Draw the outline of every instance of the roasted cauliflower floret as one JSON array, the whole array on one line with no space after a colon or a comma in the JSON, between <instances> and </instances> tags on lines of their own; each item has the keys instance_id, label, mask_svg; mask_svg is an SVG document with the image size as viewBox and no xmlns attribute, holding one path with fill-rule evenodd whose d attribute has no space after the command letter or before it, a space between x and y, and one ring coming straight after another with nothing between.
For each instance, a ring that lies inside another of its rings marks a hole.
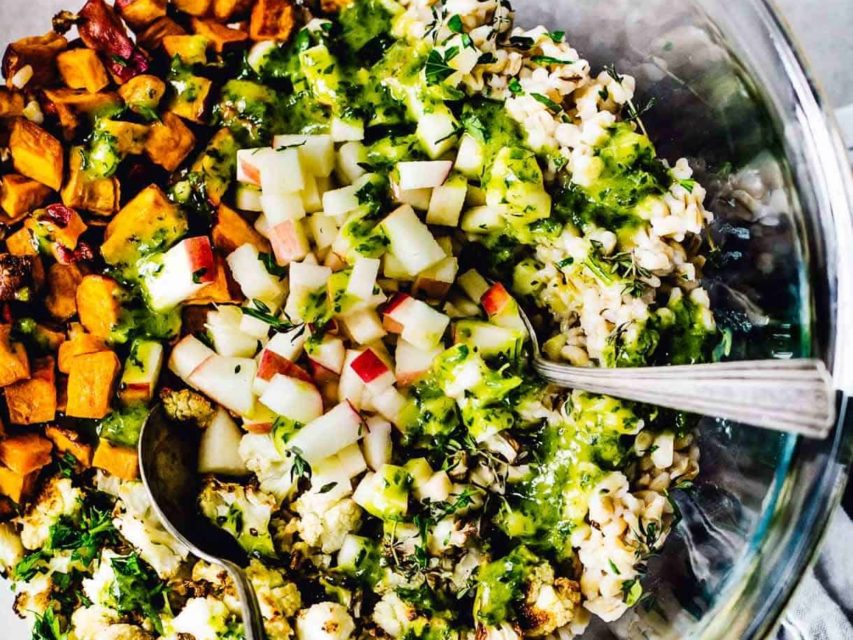
<instances>
[{"instance_id":1,"label":"roasted cauliflower floret","mask_svg":"<svg viewBox=\"0 0 853 640\"><path fill-rule=\"evenodd\" d=\"M14 586L15 598L13 607L18 616L25 619L31 619L37 615L42 615L50 605L52 592L54 587L52 579L46 574L37 574L30 580L26 582L16 582Z\"/></svg>"},{"instance_id":2,"label":"roasted cauliflower floret","mask_svg":"<svg viewBox=\"0 0 853 640\"><path fill-rule=\"evenodd\" d=\"M296 622L297 636L299 640L346 640L351 637L355 630L355 624L347 609L341 604L330 602L321 602L301 611L298 616Z\"/></svg>"},{"instance_id":3,"label":"roasted cauliflower floret","mask_svg":"<svg viewBox=\"0 0 853 640\"><path fill-rule=\"evenodd\" d=\"M224 483L212 478L206 482L199 499L202 512L214 524L231 534L248 553L258 553L265 556L274 556L275 552L271 535L269 529L271 516L276 504L273 498L251 487L247 487L234 483Z\"/></svg>"},{"instance_id":4,"label":"roasted cauliflower floret","mask_svg":"<svg viewBox=\"0 0 853 640\"><path fill-rule=\"evenodd\" d=\"M70 479L53 477L45 484L38 498L18 521L22 525L21 534L21 542L26 549L33 550L41 548L48 540L50 533L50 528L63 516L72 516L79 512L82 502L82 492L73 486Z\"/></svg>"},{"instance_id":5,"label":"roasted cauliflower floret","mask_svg":"<svg viewBox=\"0 0 853 640\"><path fill-rule=\"evenodd\" d=\"M174 634L189 634L197 640L217 640L230 632L240 637L242 633L237 633L240 623L236 616L232 613L224 603L212 597L194 598L189 600L181 611L171 622L170 626Z\"/></svg>"},{"instance_id":6,"label":"roasted cauliflower floret","mask_svg":"<svg viewBox=\"0 0 853 640\"><path fill-rule=\"evenodd\" d=\"M312 547L320 547L323 553L333 553L340 549L346 535L357 529L361 520L361 508L350 498L336 500L327 498L324 494L312 492L304 495L293 505L300 517L297 525L299 533L303 539Z\"/></svg>"},{"instance_id":7,"label":"roasted cauliflower floret","mask_svg":"<svg viewBox=\"0 0 853 640\"><path fill-rule=\"evenodd\" d=\"M264 626L269 640L286 640L294 634L290 621L302 605L301 596L296 584L287 581L280 571L266 567L253 558L247 570L247 574L255 589L264 621Z\"/></svg>"},{"instance_id":8,"label":"roasted cauliflower floret","mask_svg":"<svg viewBox=\"0 0 853 640\"><path fill-rule=\"evenodd\" d=\"M160 394L166 416L172 421L193 424L198 427L205 428L210 424L216 412L216 408L212 402L200 394L189 389L176 390L164 389Z\"/></svg>"},{"instance_id":9,"label":"roasted cauliflower floret","mask_svg":"<svg viewBox=\"0 0 853 640\"><path fill-rule=\"evenodd\" d=\"M270 435L249 433L243 436L239 448L239 454L249 470L256 474L259 482L261 491L275 496L279 503L285 500L292 492L296 484L293 479L291 472L291 463L280 455Z\"/></svg>"},{"instance_id":10,"label":"roasted cauliflower floret","mask_svg":"<svg viewBox=\"0 0 853 640\"><path fill-rule=\"evenodd\" d=\"M533 569L527 579L524 603L520 607L519 618L526 637L534 637L545 636L570 623L580 602L580 585L575 581L564 578L555 578L553 567L544 562Z\"/></svg>"},{"instance_id":11,"label":"roasted cauliflower floret","mask_svg":"<svg viewBox=\"0 0 853 640\"><path fill-rule=\"evenodd\" d=\"M20 538L13 527L10 523L0 523L0 572L10 572L15 566L24 556L24 549Z\"/></svg>"},{"instance_id":12,"label":"roasted cauliflower floret","mask_svg":"<svg viewBox=\"0 0 853 640\"><path fill-rule=\"evenodd\" d=\"M119 620L118 614L112 609L99 605L93 605L88 607L78 609L72 614L71 621L71 625L74 636L78 640L99 640L107 630Z\"/></svg>"},{"instance_id":13,"label":"roasted cauliflower floret","mask_svg":"<svg viewBox=\"0 0 853 640\"><path fill-rule=\"evenodd\" d=\"M374 608L372 619L387 635L393 638L400 638L407 632L412 621L417 617L417 613L413 607L405 602L394 592L389 592L384 595Z\"/></svg>"}]
</instances>

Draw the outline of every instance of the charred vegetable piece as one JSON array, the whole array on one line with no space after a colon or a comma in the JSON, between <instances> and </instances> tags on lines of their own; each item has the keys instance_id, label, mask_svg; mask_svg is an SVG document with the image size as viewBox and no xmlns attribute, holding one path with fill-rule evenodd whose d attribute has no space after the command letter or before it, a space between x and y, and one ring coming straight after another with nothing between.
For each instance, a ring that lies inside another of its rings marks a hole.
<instances>
[{"instance_id":1,"label":"charred vegetable piece","mask_svg":"<svg viewBox=\"0 0 853 640\"><path fill-rule=\"evenodd\" d=\"M51 188L37 181L20 174L9 173L0 179L0 207L9 217L14 219L33 210L42 204L52 192Z\"/></svg>"},{"instance_id":2,"label":"charred vegetable piece","mask_svg":"<svg viewBox=\"0 0 853 640\"><path fill-rule=\"evenodd\" d=\"M156 20L137 36L137 41L140 46L149 51L153 52L161 48L163 39L167 36L172 35L178 35L186 33L183 27L169 17L164 17Z\"/></svg>"},{"instance_id":3,"label":"charred vegetable piece","mask_svg":"<svg viewBox=\"0 0 853 640\"><path fill-rule=\"evenodd\" d=\"M128 25L134 30L138 31L158 19L166 16L167 0L116 0L115 4L115 8Z\"/></svg>"},{"instance_id":4,"label":"charred vegetable piece","mask_svg":"<svg viewBox=\"0 0 853 640\"><path fill-rule=\"evenodd\" d=\"M289 38L294 28L295 20L294 6L291 0L258 0L252 10L250 21L250 38L255 41L266 40L273 40L284 41Z\"/></svg>"},{"instance_id":5,"label":"charred vegetable piece","mask_svg":"<svg viewBox=\"0 0 853 640\"><path fill-rule=\"evenodd\" d=\"M18 382L6 388L5 393L10 422L20 425L26 425L50 422L55 419L57 408L57 393L55 375L55 362L53 357L47 357L34 361L32 375L30 379Z\"/></svg>"},{"instance_id":6,"label":"charred vegetable piece","mask_svg":"<svg viewBox=\"0 0 853 640\"><path fill-rule=\"evenodd\" d=\"M33 270L34 256L18 256L3 252L0 256L0 301L10 301L18 299L20 290L33 285Z\"/></svg>"},{"instance_id":7,"label":"charred vegetable piece","mask_svg":"<svg viewBox=\"0 0 853 640\"><path fill-rule=\"evenodd\" d=\"M64 150L59 140L37 125L27 120L20 118L15 121L10 138L10 148L15 168L19 173L38 181L54 190L59 190L62 183L64 164Z\"/></svg>"},{"instance_id":8,"label":"charred vegetable piece","mask_svg":"<svg viewBox=\"0 0 853 640\"><path fill-rule=\"evenodd\" d=\"M191 423L200 428L208 427L216 412L214 404L202 395L189 389L176 390L164 389L160 395L164 411L170 420L183 423Z\"/></svg>"},{"instance_id":9,"label":"charred vegetable piece","mask_svg":"<svg viewBox=\"0 0 853 640\"><path fill-rule=\"evenodd\" d=\"M67 48L69 42L62 36L52 31L42 36L27 37L14 42L7 47L2 63L2 72L8 83L12 86L21 86L38 87L54 82L57 74L56 63L56 56Z\"/></svg>"},{"instance_id":10,"label":"charred vegetable piece","mask_svg":"<svg viewBox=\"0 0 853 640\"><path fill-rule=\"evenodd\" d=\"M0 118L8 118L22 116L24 112L25 103L23 94L18 91L8 89L4 87L0 87Z\"/></svg>"},{"instance_id":11,"label":"charred vegetable piece","mask_svg":"<svg viewBox=\"0 0 853 640\"><path fill-rule=\"evenodd\" d=\"M79 13L78 31L81 38L88 47L102 53L107 59L107 68L120 83L124 83L135 76L146 72L149 67L148 57L133 42L127 34L124 26L113 10L102 0L89 0Z\"/></svg>"}]
</instances>

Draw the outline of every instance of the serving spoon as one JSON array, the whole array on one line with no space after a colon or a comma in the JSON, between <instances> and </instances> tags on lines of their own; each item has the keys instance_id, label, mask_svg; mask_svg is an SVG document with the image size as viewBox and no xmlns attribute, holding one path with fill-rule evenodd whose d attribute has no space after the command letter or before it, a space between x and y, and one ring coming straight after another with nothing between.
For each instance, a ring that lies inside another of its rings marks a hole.
<instances>
[{"instance_id":1,"label":"serving spoon","mask_svg":"<svg viewBox=\"0 0 853 640\"><path fill-rule=\"evenodd\" d=\"M265 640L262 618L255 591L244 570L250 559L232 536L212 524L198 509L197 501L201 488L201 479L197 471L200 433L198 429L184 428L169 422L160 404L151 411L142 428L138 448L142 481L148 492L154 509L166 530L186 546L197 557L226 570L234 582L241 603L245 640Z\"/></svg>"},{"instance_id":2,"label":"serving spoon","mask_svg":"<svg viewBox=\"0 0 853 640\"><path fill-rule=\"evenodd\" d=\"M619 368L595 368L571 366L554 362L543 357L535 330L528 316L519 306L519 312L529 335L532 348L531 365L542 378L558 386L614 396L622 399L653 404L667 408L731 420L753 426L792 433L819 439L827 437L835 422L835 395L831 377L822 361L814 359L774 359L647 367Z\"/></svg>"}]
</instances>

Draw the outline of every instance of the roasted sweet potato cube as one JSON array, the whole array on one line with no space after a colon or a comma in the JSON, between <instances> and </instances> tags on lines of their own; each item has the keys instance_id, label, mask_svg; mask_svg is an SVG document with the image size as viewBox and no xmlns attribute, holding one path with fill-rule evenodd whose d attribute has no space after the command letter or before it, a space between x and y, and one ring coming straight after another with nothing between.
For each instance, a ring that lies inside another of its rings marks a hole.
<instances>
[{"instance_id":1,"label":"roasted sweet potato cube","mask_svg":"<svg viewBox=\"0 0 853 640\"><path fill-rule=\"evenodd\" d=\"M25 475L19 474L10 469L0 466L0 494L6 496L15 502L20 504L25 500L32 495L36 487L37 481L39 474L39 469L33 472Z\"/></svg>"},{"instance_id":2,"label":"roasted sweet potato cube","mask_svg":"<svg viewBox=\"0 0 853 640\"><path fill-rule=\"evenodd\" d=\"M109 92L91 93L87 91L67 88L58 88L56 89L45 89L44 96L55 105L61 105L67 107L77 114L94 115L120 105L121 100L116 92Z\"/></svg>"},{"instance_id":3,"label":"roasted sweet potato cube","mask_svg":"<svg viewBox=\"0 0 853 640\"><path fill-rule=\"evenodd\" d=\"M130 154L138 155L144 151L146 139L148 135L149 127L148 125L109 119L105 119L100 122L101 129L114 138L117 151L122 156Z\"/></svg>"},{"instance_id":4,"label":"roasted sweet potato cube","mask_svg":"<svg viewBox=\"0 0 853 640\"><path fill-rule=\"evenodd\" d=\"M192 171L202 175L206 197L214 206L218 206L233 181L236 171L236 154L239 146L232 132L227 128L222 128L217 131L210 140L204 150L192 164Z\"/></svg>"},{"instance_id":5,"label":"roasted sweet potato cube","mask_svg":"<svg viewBox=\"0 0 853 640\"><path fill-rule=\"evenodd\" d=\"M195 294L186 300L186 305L234 304L238 303L243 299L242 296L235 292L236 287L231 282L224 259L220 256L216 256L215 269L215 280L201 289Z\"/></svg>"},{"instance_id":6,"label":"roasted sweet potato cube","mask_svg":"<svg viewBox=\"0 0 853 640\"><path fill-rule=\"evenodd\" d=\"M153 21L166 15L167 0L118 0L114 3L116 9L125 21L134 31L138 31L153 22Z\"/></svg>"},{"instance_id":7,"label":"roasted sweet potato cube","mask_svg":"<svg viewBox=\"0 0 853 640\"><path fill-rule=\"evenodd\" d=\"M24 112L25 102L23 94L18 91L8 89L4 87L0 87L0 118L8 118L22 116Z\"/></svg>"},{"instance_id":8,"label":"roasted sweet potato cube","mask_svg":"<svg viewBox=\"0 0 853 640\"><path fill-rule=\"evenodd\" d=\"M5 393L10 422L19 425L28 425L49 422L55 420L57 408L57 396L55 382L55 363L53 357L48 356L34 361L33 366L32 377L27 380L23 380L6 387Z\"/></svg>"},{"instance_id":9,"label":"roasted sweet potato cube","mask_svg":"<svg viewBox=\"0 0 853 640\"><path fill-rule=\"evenodd\" d=\"M2 60L2 71L10 88L16 80L16 75L20 72L26 75L30 75L29 80L25 83L29 88L40 87L56 81L56 56L67 48L69 42L62 36L52 31L42 36L25 37L10 44L7 48ZM26 66L30 66L31 74L23 70Z\"/></svg>"},{"instance_id":10,"label":"roasted sweet potato cube","mask_svg":"<svg viewBox=\"0 0 853 640\"><path fill-rule=\"evenodd\" d=\"M95 452L91 465L123 480L130 481L137 479L139 474L138 463L138 455L136 449L128 447L113 445L106 440L101 439Z\"/></svg>"},{"instance_id":11,"label":"roasted sweet potato cube","mask_svg":"<svg viewBox=\"0 0 853 640\"><path fill-rule=\"evenodd\" d=\"M55 425L50 425L45 428L45 435L53 444L56 452L61 455L70 454L75 458L82 467L87 468L92 465L93 450L92 446L82 441L82 437L78 432L71 429L62 428Z\"/></svg>"},{"instance_id":12,"label":"roasted sweet potato cube","mask_svg":"<svg viewBox=\"0 0 853 640\"><path fill-rule=\"evenodd\" d=\"M80 147L72 147L69 152L68 163L69 168L68 177L60 193L64 205L87 211L100 216L110 216L118 211L120 199L120 183L117 177L103 178L91 178L84 168L84 149Z\"/></svg>"},{"instance_id":13,"label":"roasted sweet potato cube","mask_svg":"<svg viewBox=\"0 0 853 640\"><path fill-rule=\"evenodd\" d=\"M107 263L113 265L135 263L142 255L143 244L151 248L158 248L156 235L161 236L160 241L178 238L185 233L188 224L179 209L170 201L159 187L152 185L144 189L119 212L110 222L105 231L105 240L101 246L101 253Z\"/></svg>"},{"instance_id":14,"label":"roasted sweet potato cube","mask_svg":"<svg viewBox=\"0 0 853 640\"><path fill-rule=\"evenodd\" d=\"M66 416L82 418L101 419L109 413L115 385L120 368L120 361L113 351L101 351L95 353L79 355L71 359L68 381Z\"/></svg>"},{"instance_id":15,"label":"roasted sweet potato cube","mask_svg":"<svg viewBox=\"0 0 853 640\"><path fill-rule=\"evenodd\" d=\"M208 109L208 104L213 84L211 79L193 75L182 76L179 80L172 81L172 85L175 91L169 104L169 110L178 115L193 122L204 124L204 117Z\"/></svg>"},{"instance_id":16,"label":"roasted sweet potato cube","mask_svg":"<svg viewBox=\"0 0 853 640\"><path fill-rule=\"evenodd\" d=\"M121 289L117 283L109 277L98 275L87 275L82 280L77 288L76 295L77 308L81 323L87 331L101 338L108 339L112 331L118 323L121 309L120 302Z\"/></svg>"},{"instance_id":17,"label":"roasted sweet potato cube","mask_svg":"<svg viewBox=\"0 0 853 640\"><path fill-rule=\"evenodd\" d=\"M6 237L6 245L7 249L11 254L21 256L38 256L38 251L37 244L30 230L22 226L19 230Z\"/></svg>"},{"instance_id":18,"label":"roasted sweet potato cube","mask_svg":"<svg viewBox=\"0 0 853 640\"><path fill-rule=\"evenodd\" d=\"M23 118L19 118L14 121L10 138L10 148L15 168L19 173L38 181L55 190L59 190L62 183L64 164L64 153L62 145L59 140L37 125Z\"/></svg>"},{"instance_id":19,"label":"roasted sweet potato cube","mask_svg":"<svg viewBox=\"0 0 853 640\"><path fill-rule=\"evenodd\" d=\"M172 0L172 4L180 11L188 14L192 16L203 16L207 14L211 8L212 0Z\"/></svg>"},{"instance_id":20,"label":"roasted sweet potato cube","mask_svg":"<svg viewBox=\"0 0 853 640\"><path fill-rule=\"evenodd\" d=\"M172 113L163 113L162 119L151 126L145 145L145 152L152 161L170 172L175 171L186 158L195 146L195 137L193 133L184 123L182 119Z\"/></svg>"},{"instance_id":21,"label":"roasted sweet potato cube","mask_svg":"<svg viewBox=\"0 0 853 640\"><path fill-rule=\"evenodd\" d=\"M159 78L152 75L144 74L135 77L119 88L119 94L130 109L147 117L154 114L166 89L165 83Z\"/></svg>"},{"instance_id":22,"label":"roasted sweet potato cube","mask_svg":"<svg viewBox=\"0 0 853 640\"><path fill-rule=\"evenodd\" d=\"M82 280L82 275L76 265L55 263L49 267L47 274L47 294L45 298L45 307L54 319L65 321L70 319L77 313L76 292L78 287Z\"/></svg>"},{"instance_id":23,"label":"roasted sweet potato cube","mask_svg":"<svg viewBox=\"0 0 853 640\"><path fill-rule=\"evenodd\" d=\"M86 48L66 50L57 56L56 61L59 72L66 85L73 89L83 89L92 93L97 93L109 84L109 77L98 55L94 50Z\"/></svg>"},{"instance_id":24,"label":"roasted sweet potato cube","mask_svg":"<svg viewBox=\"0 0 853 640\"><path fill-rule=\"evenodd\" d=\"M28 433L4 438L0 443L0 462L7 468L22 476L38 470L50 464L53 445L49 440L36 433Z\"/></svg>"},{"instance_id":25,"label":"roasted sweet potato cube","mask_svg":"<svg viewBox=\"0 0 853 640\"><path fill-rule=\"evenodd\" d=\"M0 207L11 219L15 220L42 205L51 192L50 187L28 177L18 174L7 174L0 179Z\"/></svg>"},{"instance_id":26,"label":"roasted sweet potato cube","mask_svg":"<svg viewBox=\"0 0 853 640\"><path fill-rule=\"evenodd\" d=\"M171 35L163 38L162 46L170 58L179 57L182 62L186 64L204 64L207 60L207 50L211 43L207 38L201 35Z\"/></svg>"},{"instance_id":27,"label":"roasted sweet potato cube","mask_svg":"<svg viewBox=\"0 0 853 640\"><path fill-rule=\"evenodd\" d=\"M324 12L329 13L335 13L339 11L345 7L350 5L355 0L321 0L321 7Z\"/></svg>"},{"instance_id":28,"label":"roasted sweet potato cube","mask_svg":"<svg viewBox=\"0 0 853 640\"><path fill-rule=\"evenodd\" d=\"M29 362L25 348L22 344L11 341L11 324L0 324L0 387L5 387L30 377L30 371Z\"/></svg>"},{"instance_id":29,"label":"roasted sweet potato cube","mask_svg":"<svg viewBox=\"0 0 853 640\"><path fill-rule=\"evenodd\" d=\"M247 41L250 38L246 32L238 29L233 29L219 23L209 20L205 20L197 18L192 18L192 27L195 33L202 37L206 38L216 52L221 53L227 49L237 46Z\"/></svg>"},{"instance_id":30,"label":"roasted sweet potato cube","mask_svg":"<svg viewBox=\"0 0 853 640\"><path fill-rule=\"evenodd\" d=\"M266 40L273 40L286 41L290 36L293 30L295 21L294 8L291 0L258 0L252 9L250 21L250 38L255 41Z\"/></svg>"},{"instance_id":31,"label":"roasted sweet potato cube","mask_svg":"<svg viewBox=\"0 0 853 640\"><path fill-rule=\"evenodd\" d=\"M60 345L58 353L58 368L60 372L67 374L71 371L71 363L74 358L80 355L84 355L109 350L103 339L94 335L80 332L64 342Z\"/></svg>"},{"instance_id":32,"label":"roasted sweet potato cube","mask_svg":"<svg viewBox=\"0 0 853 640\"><path fill-rule=\"evenodd\" d=\"M155 20L137 36L137 43L142 47L149 51L155 51L160 48L164 37L171 35L178 35L187 33L183 27L169 17L163 17Z\"/></svg>"},{"instance_id":33,"label":"roasted sweet potato cube","mask_svg":"<svg viewBox=\"0 0 853 640\"><path fill-rule=\"evenodd\" d=\"M233 22L237 18L247 15L252 5L252 0L213 0L212 13L217 21L225 23Z\"/></svg>"},{"instance_id":34,"label":"roasted sweet potato cube","mask_svg":"<svg viewBox=\"0 0 853 640\"><path fill-rule=\"evenodd\" d=\"M212 231L212 239L215 246L224 254L229 254L244 244L252 244L261 253L271 253L271 247L268 240L256 231L254 227L237 212L224 204L220 204L217 210L217 219Z\"/></svg>"}]
</instances>

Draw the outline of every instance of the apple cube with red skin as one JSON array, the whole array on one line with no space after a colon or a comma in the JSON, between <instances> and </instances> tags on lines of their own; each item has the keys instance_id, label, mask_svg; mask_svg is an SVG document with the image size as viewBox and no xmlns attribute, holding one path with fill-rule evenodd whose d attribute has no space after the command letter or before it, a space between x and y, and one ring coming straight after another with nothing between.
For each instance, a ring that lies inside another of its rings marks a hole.
<instances>
[{"instance_id":1,"label":"apple cube with red skin","mask_svg":"<svg viewBox=\"0 0 853 640\"><path fill-rule=\"evenodd\" d=\"M457 284L474 303L479 303L484 295L489 290L490 286L486 279L475 270L471 269L458 276Z\"/></svg>"},{"instance_id":2,"label":"apple cube with red skin","mask_svg":"<svg viewBox=\"0 0 853 640\"><path fill-rule=\"evenodd\" d=\"M335 336L326 334L319 343L311 344L307 353L309 360L314 363L335 374L340 374L343 369L346 349L342 340Z\"/></svg>"},{"instance_id":3,"label":"apple cube with red skin","mask_svg":"<svg viewBox=\"0 0 853 640\"><path fill-rule=\"evenodd\" d=\"M244 184L248 184L256 186L260 186L260 167L258 161L259 157L263 152L265 148L253 148L251 149L241 149L237 151L237 181Z\"/></svg>"},{"instance_id":4,"label":"apple cube with red skin","mask_svg":"<svg viewBox=\"0 0 853 640\"><path fill-rule=\"evenodd\" d=\"M244 430L250 433L261 434L266 434L271 433L274 426L275 420L279 417L275 413L260 403L257 403L250 414L242 416L242 426Z\"/></svg>"},{"instance_id":5,"label":"apple cube with red skin","mask_svg":"<svg viewBox=\"0 0 853 640\"><path fill-rule=\"evenodd\" d=\"M454 257L447 257L442 261L425 271L419 274L414 283L413 289L413 293L418 294L422 293L430 298L439 299L446 296L455 280L458 269L458 259Z\"/></svg>"},{"instance_id":6,"label":"apple cube with red skin","mask_svg":"<svg viewBox=\"0 0 853 640\"><path fill-rule=\"evenodd\" d=\"M186 383L188 383L190 376L199 366L210 358L217 354L210 348L193 335L187 335L178 342L173 348L168 361L168 368L179 378Z\"/></svg>"},{"instance_id":7,"label":"apple cube with red skin","mask_svg":"<svg viewBox=\"0 0 853 640\"><path fill-rule=\"evenodd\" d=\"M363 429L363 421L358 411L349 402L342 402L325 414L307 424L293 435L287 444L287 448L292 451L299 451L301 457L311 465L314 465L343 449L361 440Z\"/></svg>"},{"instance_id":8,"label":"apple cube with red skin","mask_svg":"<svg viewBox=\"0 0 853 640\"><path fill-rule=\"evenodd\" d=\"M320 392L313 383L276 373L269 382L266 389L259 399L260 403L277 413L301 424L306 424L320 417L323 413L323 402Z\"/></svg>"},{"instance_id":9,"label":"apple cube with red skin","mask_svg":"<svg viewBox=\"0 0 853 640\"><path fill-rule=\"evenodd\" d=\"M518 306L515 300L508 292L502 283L498 282L493 284L483 295L480 302L485 312L493 323L504 327L516 329L525 330L525 326L520 316Z\"/></svg>"},{"instance_id":10,"label":"apple cube with red skin","mask_svg":"<svg viewBox=\"0 0 853 640\"><path fill-rule=\"evenodd\" d=\"M255 397L252 388L257 369L255 360L247 358L232 358L218 355L214 355L206 360L191 373L188 383L227 409L239 415L246 415L251 413L255 404Z\"/></svg>"},{"instance_id":11,"label":"apple cube with red skin","mask_svg":"<svg viewBox=\"0 0 853 640\"><path fill-rule=\"evenodd\" d=\"M154 391L160 376L164 355L163 345L159 342L150 340L135 340L132 345L130 355L125 364L119 387L119 395L123 403L128 404L135 402L149 402L153 396Z\"/></svg>"},{"instance_id":12,"label":"apple cube with red skin","mask_svg":"<svg viewBox=\"0 0 853 640\"><path fill-rule=\"evenodd\" d=\"M276 303L284 293L284 288L280 280L269 273L260 258L257 248L250 243L246 243L235 250L226 258L231 274L240 287L246 299L258 299L264 301L268 305Z\"/></svg>"},{"instance_id":13,"label":"apple cube with red skin","mask_svg":"<svg viewBox=\"0 0 853 640\"><path fill-rule=\"evenodd\" d=\"M295 219L282 221L269 229L269 238L277 264L284 267L290 263L303 260L310 252L310 246L303 222Z\"/></svg>"},{"instance_id":14,"label":"apple cube with red skin","mask_svg":"<svg viewBox=\"0 0 853 640\"><path fill-rule=\"evenodd\" d=\"M378 394L393 385L395 381L395 375L391 369L372 349L368 348L359 355L350 363L350 367L361 380L372 395Z\"/></svg>"},{"instance_id":15,"label":"apple cube with red skin","mask_svg":"<svg viewBox=\"0 0 853 640\"><path fill-rule=\"evenodd\" d=\"M256 377L253 384L253 390L256 395L262 395L267 389L269 381L276 375L283 375L304 381L304 382L313 383L313 379L311 375L300 366L270 350L269 348L265 348L261 353L258 359L258 369Z\"/></svg>"},{"instance_id":16,"label":"apple cube with red skin","mask_svg":"<svg viewBox=\"0 0 853 640\"><path fill-rule=\"evenodd\" d=\"M352 362L362 354L362 351L354 350L347 350L343 366L338 383L338 400L341 402L346 401L350 403L358 410L369 410L373 408L366 386L362 380L351 366Z\"/></svg>"},{"instance_id":17,"label":"apple cube with red skin","mask_svg":"<svg viewBox=\"0 0 853 640\"><path fill-rule=\"evenodd\" d=\"M406 294L399 293L395 295L383 311L383 322L386 329L393 333L399 333L403 339L419 349L428 350L433 349L438 346L449 323L449 317L435 310L427 304Z\"/></svg>"},{"instance_id":18,"label":"apple cube with red skin","mask_svg":"<svg viewBox=\"0 0 853 640\"><path fill-rule=\"evenodd\" d=\"M212 247L208 236L199 236L183 240L166 252L148 260L142 270L144 274L144 286L150 307L156 311L168 311L190 297L215 280L216 268Z\"/></svg>"},{"instance_id":19,"label":"apple cube with red skin","mask_svg":"<svg viewBox=\"0 0 853 640\"><path fill-rule=\"evenodd\" d=\"M439 347L428 350L422 350L410 344L401 338L397 344L395 355L395 367L397 384L404 386L412 384L426 375L430 370L433 362L443 350Z\"/></svg>"}]
</instances>

